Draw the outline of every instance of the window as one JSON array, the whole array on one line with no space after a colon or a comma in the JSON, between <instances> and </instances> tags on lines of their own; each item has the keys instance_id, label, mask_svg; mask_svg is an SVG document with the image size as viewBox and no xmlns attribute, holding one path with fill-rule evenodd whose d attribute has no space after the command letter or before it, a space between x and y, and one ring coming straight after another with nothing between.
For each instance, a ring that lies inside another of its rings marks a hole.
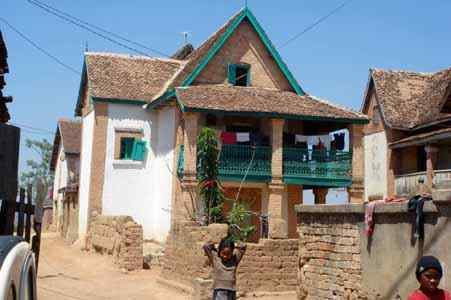
<instances>
[{"instance_id":1,"label":"window","mask_svg":"<svg viewBox=\"0 0 451 300\"><path fill-rule=\"evenodd\" d=\"M228 79L229 83L235 86L250 86L250 65L246 64L230 64L228 68L229 68L228 73Z\"/></svg>"},{"instance_id":2,"label":"window","mask_svg":"<svg viewBox=\"0 0 451 300\"><path fill-rule=\"evenodd\" d=\"M143 161L147 150L146 141L142 140L143 136L142 132L116 131L116 138L115 153L114 158L117 160L128 160Z\"/></svg>"}]
</instances>

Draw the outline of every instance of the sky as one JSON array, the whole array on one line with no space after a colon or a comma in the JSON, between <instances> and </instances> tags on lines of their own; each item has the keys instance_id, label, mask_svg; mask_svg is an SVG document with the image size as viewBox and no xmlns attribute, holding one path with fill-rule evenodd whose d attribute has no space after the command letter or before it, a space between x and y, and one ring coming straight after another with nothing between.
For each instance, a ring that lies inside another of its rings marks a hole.
<instances>
[{"instance_id":1,"label":"sky","mask_svg":"<svg viewBox=\"0 0 451 300\"><path fill-rule=\"evenodd\" d=\"M451 21L449 17L451 1L443 0L418 1L414 0L354 0L324 22L294 41L283 47L285 42L341 4L344 0L281 0L277 1L259 0L248 0L248 5L263 27L303 89L308 93L359 111L368 78L370 68L376 68L433 72L450 66L449 56L451 52ZM244 5L244 0L201 0L189 1L167 0L163 1L135 0L124 1L120 0L40 0L46 3L87 21L167 54L173 54L183 43L182 32L189 31L189 41L196 47L211 35ZM58 117L73 117L81 77L59 65L31 46L0 21L0 25L9 53L10 74L6 78L6 94L14 97L14 101L9 107L13 123L43 129L50 132L33 133L28 129L22 129L20 159L20 171L24 170L26 160L34 157L33 153L24 146L26 138L46 138L52 142ZM0 16L54 56L77 70L81 70L84 50L87 44L90 51L128 53L132 52L53 16L24 0L1 0Z\"/></svg>"}]
</instances>

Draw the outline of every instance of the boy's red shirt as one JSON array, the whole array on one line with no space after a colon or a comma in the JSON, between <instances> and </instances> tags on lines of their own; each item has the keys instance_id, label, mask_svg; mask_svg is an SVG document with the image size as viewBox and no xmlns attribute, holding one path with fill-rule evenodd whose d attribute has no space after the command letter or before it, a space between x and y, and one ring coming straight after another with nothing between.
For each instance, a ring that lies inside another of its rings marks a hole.
<instances>
[{"instance_id":1,"label":"boy's red shirt","mask_svg":"<svg viewBox=\"0 0 451 300\"><path fill-rule=\"evenodd\" d=\"M447 291L443 290L439 290L437 294L432 296L428 296L423 293L419 290L415 290L408 298L408 300L451 300L451 294Z\"/></svg>"}]
</instances>

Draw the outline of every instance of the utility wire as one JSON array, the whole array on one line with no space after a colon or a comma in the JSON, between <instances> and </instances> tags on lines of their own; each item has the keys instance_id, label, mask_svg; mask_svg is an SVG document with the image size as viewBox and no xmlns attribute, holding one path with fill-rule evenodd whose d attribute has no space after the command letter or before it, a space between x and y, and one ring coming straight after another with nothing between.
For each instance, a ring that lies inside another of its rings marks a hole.
<instances>
[{"instance_id":1,"label":"utility wire","mask_svg":"<svg viewBox=\"0 0 451 300\"><path fill-rule=\"evenodd\" d=\"M26 0L30 3L43 9L46 7L46 11L53 14L53 13L47 10L48 9L53 11L57 13L62 15L68 18L70 18L80 23L98 30L102 32L110 35L134 45L166 57L170 57L170 56L156 49L147 46L141 43L131 40L120 35L102 28L94 24L90 23L61 10L56 8L41 1L35 0Z\"/></svg>"},{"instance_id":2,"label":"utility wire","mask_svg":"<svg viewBox=\"0 0 451 300\"><path fill-rule=\"evenodd\" d=\"M322 17L312 24L307 27L302 31L291 38L283 44L282 44L281 48L286 46L295 40L314 28L321 23L336 13L347 5L354 0L347 0L326 15Z\"/></svg>"},{"instance_id":3,"label":"utility wire","mask_svg":"<svg viewBox=\"0 0 451 300\"><path fill-rule=\"evenodd\" d=\"M96 31L87 26L64 15L46 7L45 6L38 3L30 0L25 0L29 3L41 8L49 13L62 19L89 32L98 36L113 43L129 50L137 53L144 56L153 57L147 53L137 49L129 46L125 44Z\"/></svg>"},{"instance_id":4,"label":"utility wire","mask_svg":"<svg viewBox=\"0 0 451 300\"><path fill-rule=\"evenodd\" d=\"M80 72L74 68L66 64L62 61L56 57L40 46L20 31L7 21L4 18L0 17L0 21L4 23L12 30L29 43L34 47L53 60L62 66L74 73L78 75L82 74Z\"/></svg>"},{"instance_id":5,"label":"utility wire","mask_svg":"<svg viewBox=\"0 0 451 300\"><path fill-rule=\"evenodd\" d=\"M39 132L54 134L54 132L50 130L39 128L31 126L18 123L10 122L10 124L19 127L21 127L36 131L41 131Z\"/></svg>"}]
</instances>

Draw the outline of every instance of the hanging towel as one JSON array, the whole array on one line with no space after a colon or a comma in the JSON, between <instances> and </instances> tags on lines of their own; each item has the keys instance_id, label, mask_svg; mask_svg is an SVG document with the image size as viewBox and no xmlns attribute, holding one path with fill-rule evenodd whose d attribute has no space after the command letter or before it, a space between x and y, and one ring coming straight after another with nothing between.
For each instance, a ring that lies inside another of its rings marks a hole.
<instances>
[{"instance_id":1,"label":"hanging towel","mask_svg":"<svg viewBox=\"0 0 451 300\"><path fill-rule=\"evenodd\" d=\"M237 136L236 133L232 132L222 132L221 135L221 140L223 144L236 144L237 140Z\"/></svg>"},{"instance_id":2,"label":"hanging towel","mask_svg":"<svg viewBox=\"0 0 451 300\"><path fill-rule=\"evenodd\" d=\"M331 140L330 136L328 135L322 135L317 137L319 138L319 139L324 146L327 150L330 150Z\"/></svg>"},{"instance_id":3,"label":"hanging towel","mask_svg":"<svg viewBox=\"0 0 451 300\"><path fill-rule=\"evenodd\" d=\"M336 150L340 150L340 151L344 150L345 144L345 134L343 133L336 133L338 134L334 134L334 138L336 149Z\"/></svg>"},{"instance_id":4,"label":"hanging towel","mask_svg":"<svg viewBox=\"0 0 451 300\"><path fill-rule=\"evenodd\" d=\"M318 143L318 137L316 136L307 136L307 143L310 148L312 148L312 147L317 145Z\"/></svg>"},{"instance_id":5,"label":"hanging towel","mask_svg":"<svg viewBox=\"0 0 451 300\"><path fill-rule=\"evenodd\" d=\"M296 145L298 143L304 143L308 141L308 137L303 135L297 134L295 136L295 141Z\"/></svg>"},{"instance_id":6,"label":"hanging towel","mask_svg":"<svg viewBox=\"0 0 451 300\"><path fill-rule=\"evenodd\" d=\"M248 132L239 132L237 133L236 134L236 138L237 142L250 142L250 133Z\"/></svg>"},{"instance_id":7,"label":"hanging towel","mask_svg":"<svg viewBox=\"0 0 451 300\"><path fill-rule=\"evenodd\" d=\"M384 203L384 200L376 200L378 201L373 201L368 203L365 208L365 232L367 236L371 236L373 234L374 230L374 213L375 207L379 204Z\"/></svg>"}]
</instances>

